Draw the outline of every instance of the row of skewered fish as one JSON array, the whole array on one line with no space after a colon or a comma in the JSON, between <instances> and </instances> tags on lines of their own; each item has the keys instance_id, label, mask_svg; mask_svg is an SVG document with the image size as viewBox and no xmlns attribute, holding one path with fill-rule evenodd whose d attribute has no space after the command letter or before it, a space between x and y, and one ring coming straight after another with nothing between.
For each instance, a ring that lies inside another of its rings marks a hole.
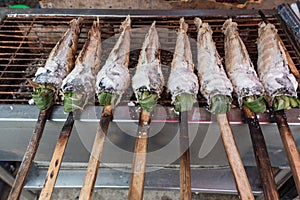
<instances>
[{"instance_id":1,"label":"row of skewered fish","mask_svg":"<svg viewBox=\"0 0 300 200\"><path fill-rule=\"evenodd\" d=\"M300 106L300 102L297 98L297 90L298 84L294 76L290 72L285 53L282 46L277 38L277 31L273 24L259 23L258 53L257 74L250 59L245 46L238 33L237 24L230 19L226 20L222 29L225 36L225 59L226 73L212 37L212 30L208 24L203 22L198 18L194 18L198 33L197 40L198 78L194 72L194 67L189 40L187 34L188 24L181 18L176 42L175 51L171 65L171 70L167 86L172 96L172 102L175 106L175 111L187 111L191 109L198 93L200 84L200 92L208 101L209 111L214 114L224 113L230 110L233 91L237 98L240 106L245 105L255 112L260 113L265 111L266 107L265 99L274 110L287 109ZM33 98L37 106L42 110L48 109L54 101L60 88L64 95L64 112L70 112L76 109L82 109L94 95L96 89L100 105L116 105L129 85L130 77L128 68L129 62L131 21L129 15L121 26L120 36L101 70L100 71L101 43L101 35L99 21L95 21L88 34L88 38L75 62L74 59L76 51L82 18L75 19L70 22L70 27L52 51L44 67L38 69L32 82L34 89ZM152 111L162 91L164 84L164 80L161 69L158 33L153 22L145 38L139 58L135 74L132 79L132 87L135 93L136 97L142 108L149 112Z\"/></svg>"}]
</instances>

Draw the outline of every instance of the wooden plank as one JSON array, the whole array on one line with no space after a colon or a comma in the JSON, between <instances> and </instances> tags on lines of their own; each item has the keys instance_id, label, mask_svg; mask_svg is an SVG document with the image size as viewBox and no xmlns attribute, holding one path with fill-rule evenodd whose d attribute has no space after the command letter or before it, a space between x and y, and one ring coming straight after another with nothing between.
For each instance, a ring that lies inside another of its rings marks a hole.
<instances>
[{"instance_id":1,"label":"wooden plank","mask_svg":"<svg viewBox=\"0 0 300 200\"><path fill-rule=\"evenodd\" d=\"M274 114L279 131L283 144L289 163L291 169L298 194L300 194L300 158L294 138L287 122L286 116L284 110L278 110L280 111L275 111Z\"/></svg>"},{"instance_id":2,"label":"wooden plank","mask_svg":"<svg viewBox=\"0 0 300 200\"><path fill-rule=\"evenodd\" d=\"M110 105L108 106L104 106L103 110L97 130L95 137L93 146L89 161L82 189L81 190L79 198L81 200L88 200L92 199L92 196L96 179L97 177L99 166L101 160L102 154L104 148L104 144L106 137L110 121L112 120L112 113L113 107L114 106Z\"/></svg>"},{"instance_id":3,"label":"wooden plank","mask_svg":"<svg viewBox=\"0 0 300 200\"><path fill-rule=\"evenodd\" d=\"M244 114L245 112L245 117L249 127L251 139L256 160L257 167L261 181L262 187L263 187L264 197L265 200L279 200L279 196L273 173L272 170L270 161L264 137L258 120L256 114L251 111L248 107L244 106L243 105Z\"/></svg>"},{"instance_id":4,"label":"wooden plank","mask_svg":"<svg viewBox=\"0 0 300 200\"><path fill-rule=\"evenodd\" d=\"M237 147L227 118L226 114L218 114L216 115L221 134L222 139L224 146L225 151L231 168L236 185L239 195L242 200L254 200L254 198L250 184L247 176Z\"/></svg>"},{"instance_id":5,"label":"wooden plank","mask_svg":"<svg viewBox=\"0 0 300 200\"><path fill-rule=\"evenodd\" d=\"M40 142L44 129L47 119L52 110L51 108L45 111L40 111L33 133L31 137L25 153L21 164L13 184L10 193L8 197L8 200L15 200L19 199L26 180L28 174L33 161L40 143Z\"/></svg>"},{"instance_id":6,"label":"wooden plank","mask_svg":"<svg viewBox=\"0 0 300 200\"><path fill-rule=\"evenodd\" d=\"M191 200L192 196L191 188L191 184L190 163L190 157L189 144L188 123L188 112L181 112L179 117L180 121L180 172L180 199L183 200Z\"/></svg>"},{"instance_id":7,"label":"wooden plank","mask_svg":"<svg viewBox=\"0 0 300 200\"><path fill-rule=\"evenodd\" d=\"M55 184L59 171L63 158L64 153L71 133L74 123L74 119L73 112L70 112L64 125L61 131L57 142L54 151L49 167L43 187L40 195L39 200L50 200L52 195L52 194Z\"/></svg>"},{"instance_id":8,"label":"wooden plank","mask_svg":"<svg viewBox=\"0 0 300 200\"><path fill-rule=\"evenodd\" d=\"M138 132L136 140L135 148L134 153L133 164L130 183L128 197L129 200L143 200L144 185L146 166L146 161L148 142L148 133L150 121L150 113L142 109L141 112L140 116Z\"/></svg>"}]
</instances>

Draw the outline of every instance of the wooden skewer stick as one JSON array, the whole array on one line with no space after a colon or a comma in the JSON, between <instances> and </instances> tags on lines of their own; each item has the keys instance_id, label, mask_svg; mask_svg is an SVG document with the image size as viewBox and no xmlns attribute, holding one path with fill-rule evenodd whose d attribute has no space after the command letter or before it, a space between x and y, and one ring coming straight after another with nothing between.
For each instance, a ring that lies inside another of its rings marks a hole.
<instances>
[{"instance_id":1,"label":"wooden skewer stick","mask_svg":"<svg viewBox=\"0 0 300 200\"><path fill-rule=\"evenodd\" d=\"M274 177L272 170L270 161L264 137L258 120L256 114L251 111L248 107L244 106L243 107L243 108L248 126L250 130L250 134L253 146L254 154L255 154L256 162L264 193L264 199L267 200L280 200L276 185Z\"/></svg>"},{"instance_id":2,"label":"wooden skewer stick","mask_svg":"<svg viewBox=\"0 0 300 200\"><path fill-rule=\"evenodd\" d=\"M110 121L112 120L112 114L113 106L111 105L107 105L109 106L104 106L101 116L100 120L95 137L94 142L87 169L82 189L81 190L79 198L81 200L88 200L92 199L92 196L96 179L97 177L99 166L104 146L104 144L108 129Z\"/></svg>"},{"instance_id":3,"label":"wooden skewer stick","mask_svg":"<svg viewBox=\"0 0 300 200\"><path fill-rule=\"evenodd\" d=\"M180 161L180 199L183 200L191 200L192 197L191 186L190 163L189 141L188 128L188 113L186 110L185 112L181 112L179 117L180 123L180 156L181 154Z\"/></svg>"},{"instance_id":4,"label":"wooden skewer stick","mask_svg":"<svg viewBox=\"0 0 300 200\"><path fill-rule=\"evenodd\" d=\"M61 131L57 142L54 151L49 167L45 181L39 199L42 200L50 200L52 195L52 194L55 184L59 171L62 161L65 150L73 127L74 121L74 119L73 112L70 112L64 125Z\"/></svg>"},{"instance_id":5,"label":"wooden skewer stick","mask_svg":"<svg viewBox=\"0 0 300 200\"><path fill-rule=\"evenodd\" d=\"M52 110L51 108L45 111L40 111L33 133L30 139L29 144L25 153L21 164L13 184L10 193L8 197L8 200L17 200L19 199L22 192L22 190L24 186L26 178L28 174L33 161L39 145L44 129L47 119Z\"/></svg>"},{"instance_id":6,"label":"wooden skewer stick","mask_svg":"<svg viewBox=\"0 0 300 200\"><path fill-rule=\"evenodd\" d=\"M130 200L142 200L143 198L144 186L145 175L146 165L146 160L148 141L148 133L150 121L150 113L142 109L141 112L140 116L138 132L136 140L135 148L134 152L133 165L132 169L130 185L129 189L128 198Z\"/></svg>"},{"instance_id":7,"label":"wooden skewer stick","mask_svg":"<svg viewBox=\"0 0 300 200\"><path fill-rule=\"evenodd\" d=\"M286 116L284 110L278 110L280 111L275 111L274 114L279 131L284 148L287 155L292 174L293 174L294 181L296 185L296 188L298 192L299 195L300 193L300 158L294 138L287 122Z\"/></svg>"},{"instance_id":8,"label":"wooden skewer stick","mask_svg":"<svg viewBox=\"0 0 300 200\"><path fill-rule=\"evenodd\" d=\"M254 198L250 184L243 165L239 152L232 133L226 114L218 114L216 115L220 130L222 139L224 146L225 151L231 168L236 185L239 194L241 199L244 200L250 200L248 199L254 200Z\"/></svg>"}]
</instances>

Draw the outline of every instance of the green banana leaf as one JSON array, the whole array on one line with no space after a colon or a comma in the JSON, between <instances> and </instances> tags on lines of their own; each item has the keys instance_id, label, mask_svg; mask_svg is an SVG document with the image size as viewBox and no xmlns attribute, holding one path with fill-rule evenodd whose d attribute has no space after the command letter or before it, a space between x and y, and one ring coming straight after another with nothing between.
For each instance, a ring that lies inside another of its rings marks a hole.
<instances>
[{"instance_id":1,"label":"green banana leaf","mask_svg":"<svg viewBox=\"0 0 300 200\"><path fill-rule=\"evenodd\" d=\"M225 113L229 111L231 107L231 103L232 99L228 96L220 94L213 96L210 101L209 111L213 114L218 114Z\"/></svg>"},{"instance_id":2,"label":"green banana leaf","mask_svg":"<svg viewBox=\"0 0 300 200\"><path fill-rule=\"evenodd\" d=\"M37 107L41 110L46 110L50 108L50 107L53 103L55 95L55 89L51 87L45 86L41 86L37 88L33 91L32 97Z\"/></svg>"},{"instance_id":3,"label":"green banana leaf","mask_svg":"<svg viewBox=\"0 0 300 200\"><path fill-rule=\"evenodd\" d=\"M283 96L276 96L274 99L272 104L275 111L280 110L286 110L290 109L294 107L300 107L300 100L294 97L290 96L286 96L282 95Z\"/></svg>"},{"instance_id":4,"label":"green banana leaf","mask_svg":"<svg viewBox=\"0 0 300 200\"><path fill-rule=\"evenodd\" d=\"M98 98L99 104L104 106L105 105L113 105L115 104L118 97L116 94L113 94L109 92L102 92L98 94Z\"/></svg>"},{"instance_id":5,"label":"green banana leaf","mask_svg":"<svg viewBox=\"0 0 300 200\"><path fill-rule=\"evenodd\" d=\"M244 105L248 107L249 109L255 113L261 113L265 112L266 108L266 104L265 100L263 96L258 97L258 98L254 96L247 96L249 97L244 97L243 100Z\"/></svg>"},{"instance_id":6,"label":"green banana leaf","mask_svg":"<svg viewBox=\"0 0 300 200\"><path fill-rule=\"evenodd\" d=\"M178 112L190 111L192 108L195 101L196 103L196 101L195 97L191 94L181 94L176 96L174 106L175 104L175 111Z\"/></svg>"},{"instance_id":7,"label":"green banana leaf","mask_svg":"<svg viewBox=\"0 0 300 200\"><path fill-rule=\"evenodd\" d=\"M86 94L84 93L65 93L64 96L64 111L65 113L69 113L77 109L83 109L84 104L86 100Z\"/></svg>"},{"instance_id":8,"label":"green banana leaf","mask_svg":"<svg viewBox=\"0 0 300 200\"><path fill-rule=\"evenodd\" d=\"M154 92L150 91L138 91L137 94L138 98L138 102L139 102L142 108L148 112L152 112L157 102L158 98L158 94Z\"/></svg>"}]
</instances>

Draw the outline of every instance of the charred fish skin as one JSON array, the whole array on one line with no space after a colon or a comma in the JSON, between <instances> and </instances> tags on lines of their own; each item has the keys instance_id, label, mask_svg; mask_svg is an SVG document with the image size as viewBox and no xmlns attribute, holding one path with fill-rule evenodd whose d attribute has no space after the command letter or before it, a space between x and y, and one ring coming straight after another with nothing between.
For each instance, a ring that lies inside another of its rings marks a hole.
<instances>
[{"instance_id":1,"label":"charred fish skin","mask_svg":"<svg viewBox=\"0 0 300 200\"><path fill-rule=\"evenodd\" d=\"M97 75L96 88L96 92L98 96L100 105L117 105L121 99L122 95L128 87L130 83L130 77L128 68L129 62L130 46L130 42L131 20L129 15L122 24L121 27L121 32L118 39L116 43L104 65Z\"/></svg>"},{"instance_id":2,"label":"charred fish skin","mask_svg":"<svg viewBox=\"0 0 300 200\"><path fill-rule=\"evenodd\" d=\"M193 104L196 100L196 98L199 88L198 78L194 73L194 66L192 58L192 54L189 39L187 33L188 28L188 24L185 23L184 18L181 18L180 21L180 28L179 28L176 42L175 51L171 65L171 70L168 82L168 88L172 96L172 103L175 104L175 111L187 111L192 109Z\"/></svg>"},{"instance_id":3,"label":"charred fish skin","mask_svg":"<svg viewBox=\"0 0 300 200\"><path fill-rule=\"evenodd\" d=\"M63 80L69 72L73 69L74 65L74 57L76 53L80 31L80 23L84 19L80 17L80 18L72 20L68 29L63 36L52 50L46 62L45 66L38 69L32 82L31 82L34 88L34 92L32 96L34 100L37 107L41 110L47 110L52 104L61 85Z\"/></svg>"},{"instance_id":4,"label":"charred fish skin","mask_svg":"<svg viewBox=\"0 0 300 200\"><path fill-rule=\"evenodd\" d=\"M76 60L74 69L67 76L63 81L61 89L64 94L64 112L68 113L76 109L80 109L82 110L89 100L93 98L95 93L95 89L96 75L99 71L101 59L101 37L100 26L99 21L94 21L90 31L89 31L87 40L79 54Z\"/></svg>"},{"instance_id":5,"label":"charred fish skin","mask_svg":"<svg viewBox=\"0 0 300 200\"><path fill-rule=\"evenodd\" d=\"M137 65L135 74L132 79L132 87L135 93L136 97L142 108L149 112L152 111L162 91L164 83L164 80L161 68L159 47L160 47L158 35L157 31L155 27L155 23L154 21L145 37L145 40L143 44L142 49L140 53L139 60Z\"/></svg>"},{"instance_id":6,"label":"charred fish skin","mask_svg":"<svg viewBox=\"0 0 300 200\"><path fill-rule=\"evenodd\" d=\"M212 37L213 32L211 28L208 23L202 23L202 20L199 18L195 18L195 22L197 29L198 33L197 40L197 46L198 52L197 56L198 62L198 75L201 87L200 86L200 91L203 95L208 101L209 111L214 114L227 113L230 109L231 95L233 91L233 87L225 72L219 55ZM221 101L214 101L218 99Z\"/></svg>"},{"instance_id":7,"label":"charred fish skin","mask_svg":"<svg viewBox=\"0 0 300 200\"><path fill-rule=\"evenodd\" d=\"M225 62L227 74L233 85L234 92L235 92L238 98L239 104L241 107L244 104L248 106L253 112L259 113L264 112L266 108L265 104L263 100L264 89L262 84L259 80L256 73L252 62L251 61L248 53L245 46L238 33L237 23L232 21L231 17L230 19L226 20L223 26L222 30L225 36L225 45L224 43L225 51Z\"/></svg>"},{"instance_id":8,"label":"charred fish skin","mask_svg":"<svg viewBox=\"0 0 300 200\"><path fill-rule=\"evenodd\" d=\"M274 105L275 101L282 99L282 101L288 101L284 103L287 104L290 100L286 97L297 98L297 93L298 83L294 75L290 72L285 52L279 40L278 39L277 30L273 24L263 22L259 24L257 45L258 51L258 57L257 66L258 74L264 86L266 93L270 100L269 103L279 109L282 108L287 109L290 107L298 107L299 105L290 104L283 107L278 107L278 105ZM287 96L284 98L280 97L282 96Z\"/></svg>"}]
</instances>

